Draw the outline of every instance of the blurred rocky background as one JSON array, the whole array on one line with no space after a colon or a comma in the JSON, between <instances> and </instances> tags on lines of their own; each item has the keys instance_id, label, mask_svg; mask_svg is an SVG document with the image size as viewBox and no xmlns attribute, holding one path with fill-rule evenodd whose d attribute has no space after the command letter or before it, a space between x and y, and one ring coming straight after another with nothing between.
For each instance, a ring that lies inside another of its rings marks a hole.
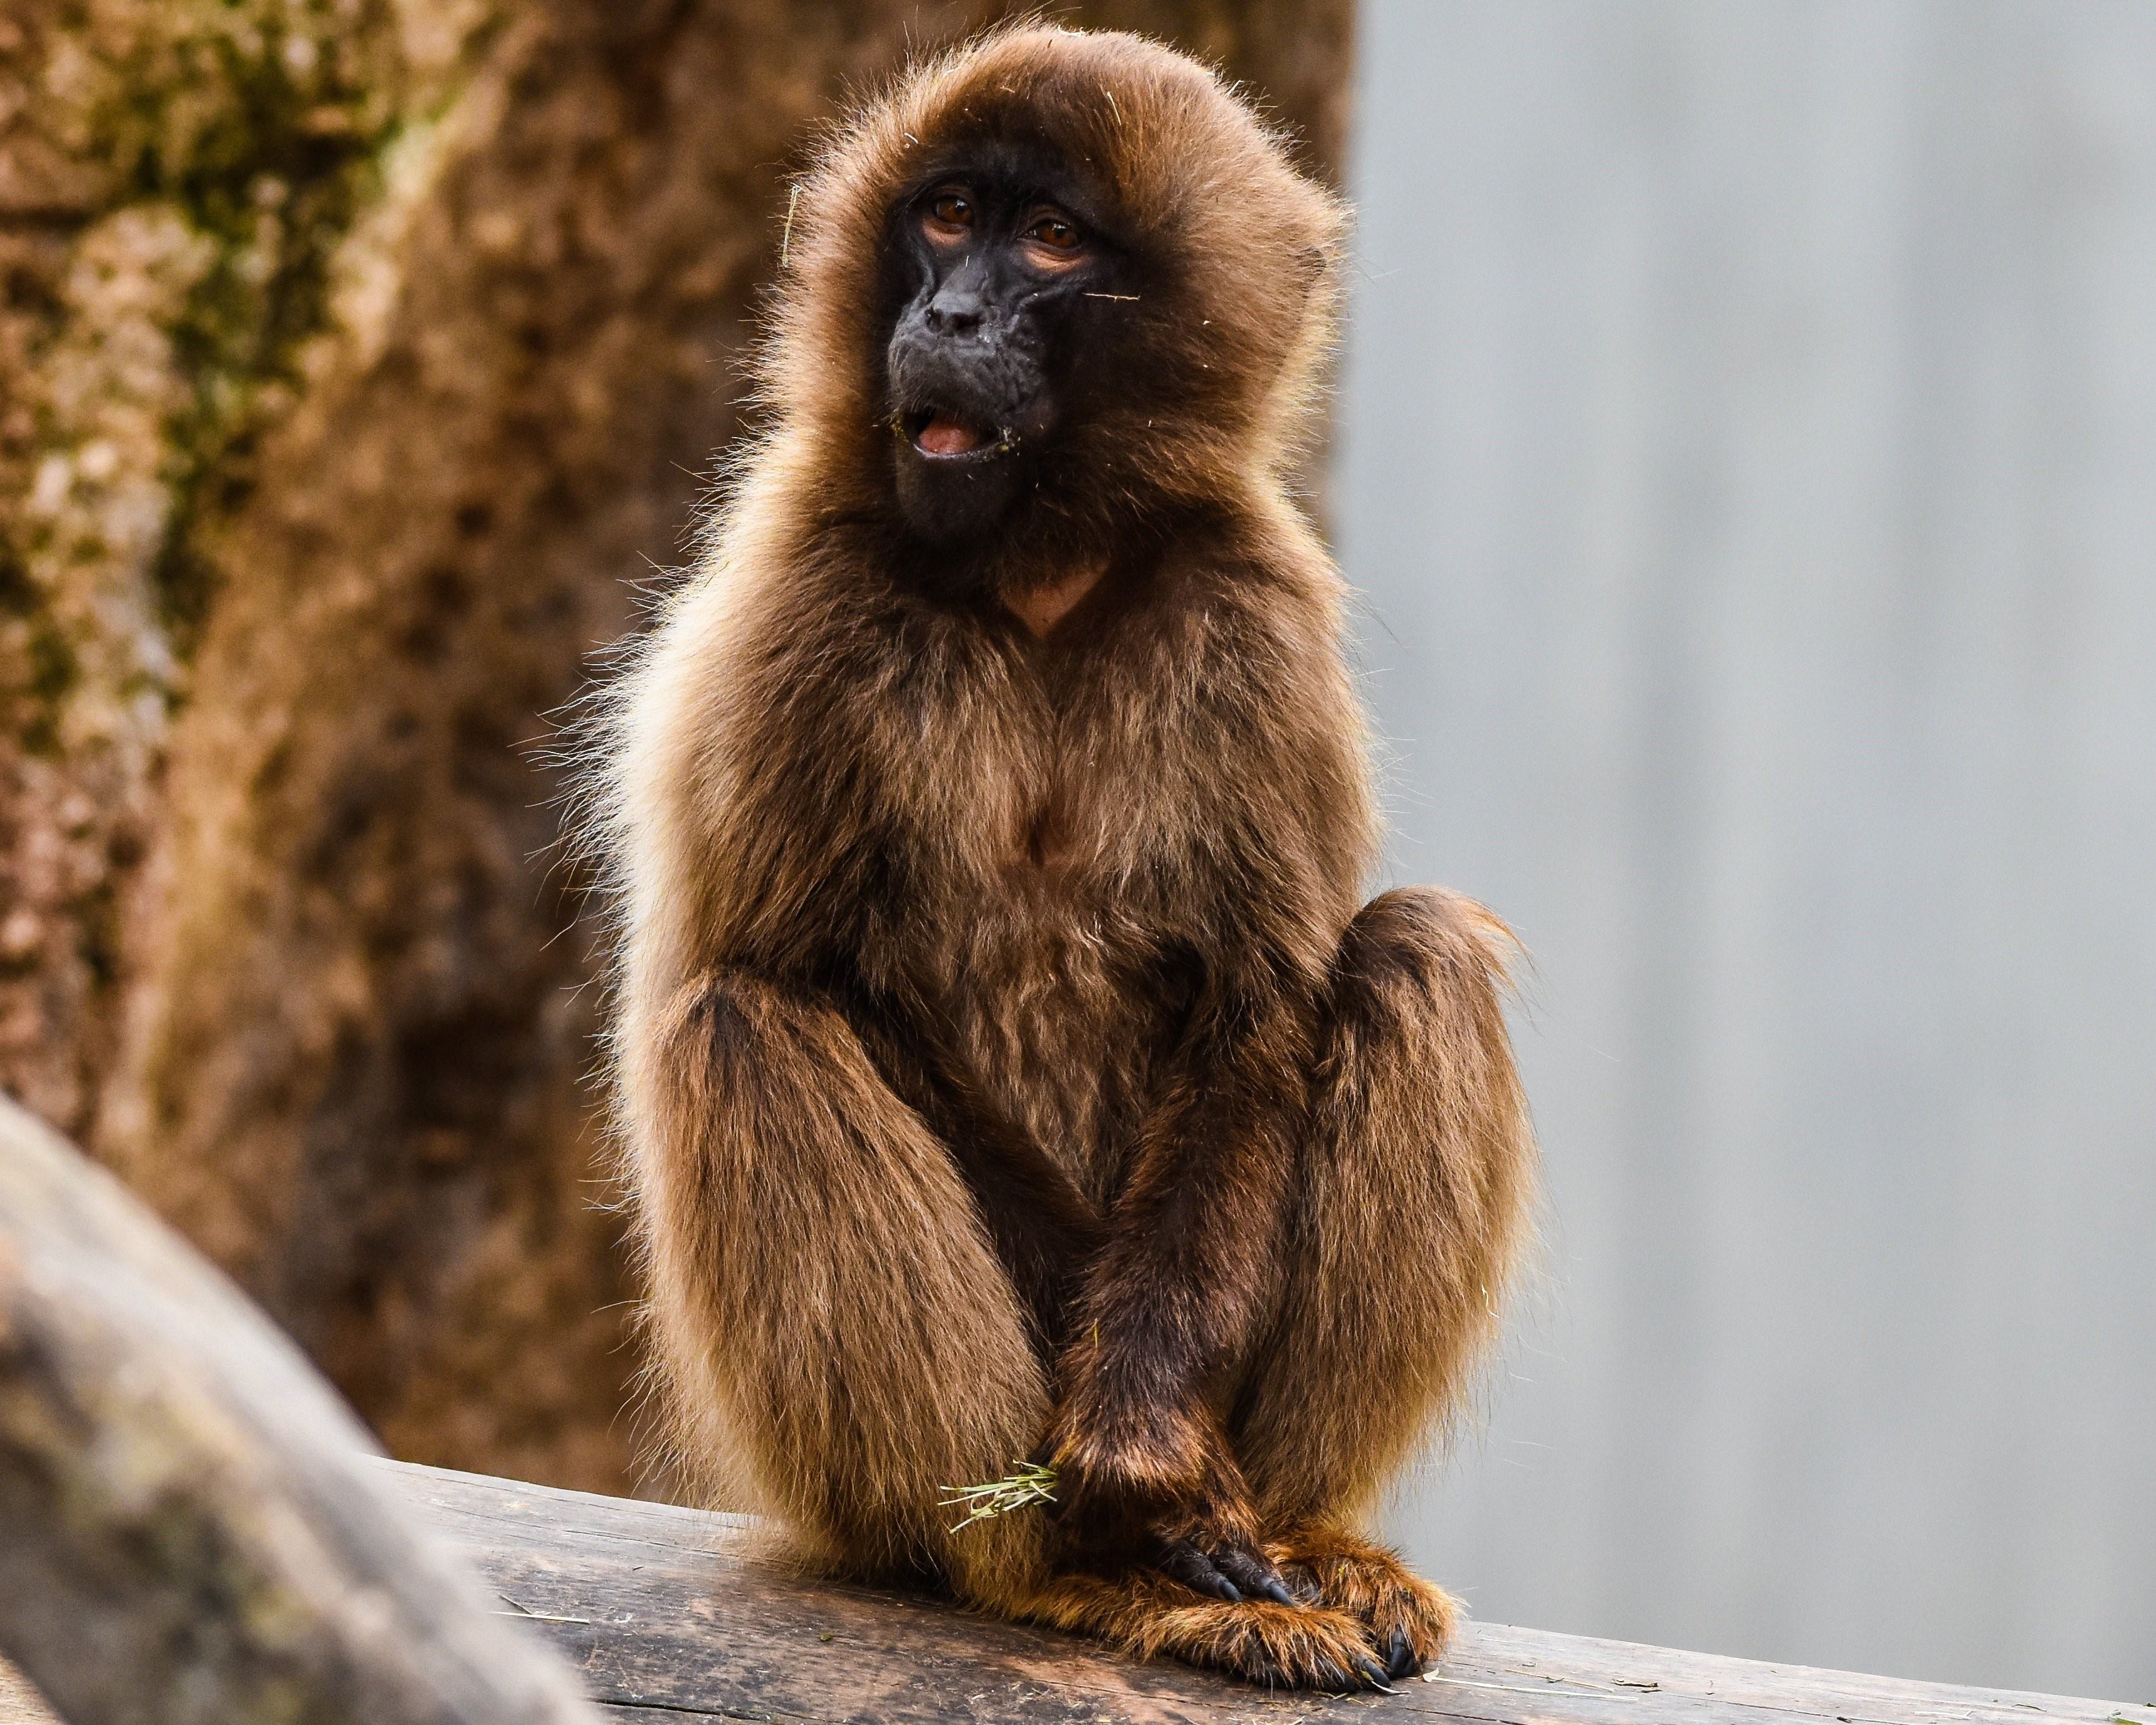
<instances>
[{"instance_id":1,"label":"blurred rocky background","mask_svg":"<svg viewBox=\"0 0 2156 1725\"><path fill-rule=\"evenodd\" d=\"M622 1489L634 1479L634 1353L591 1091L593 938L557 848L556 784L533 753L601 645L634 624L639 589L679 559L702 474L737 429L737 363L778 244L785 181L814 125L844 111L845 91L1010 8L953 0L10 0L0 14L0 1085L113 1165L289 1327L400 1456L589 1488ZM1349 0L1099 0L1058 16L1161 33L1264 90L1328 176L1341 162L1351 44Z\"/></svg>"}]
</instances>

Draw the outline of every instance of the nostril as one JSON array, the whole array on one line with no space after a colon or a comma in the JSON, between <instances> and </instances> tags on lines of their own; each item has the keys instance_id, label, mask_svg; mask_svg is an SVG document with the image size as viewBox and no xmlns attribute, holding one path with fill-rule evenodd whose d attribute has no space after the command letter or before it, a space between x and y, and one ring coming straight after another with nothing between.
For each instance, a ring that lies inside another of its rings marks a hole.
<instances>
[{"instance_id":1,"label":"nostril","mask_svg":"<svg viewBox=\"0 0 2156 1725\"><path fill-rule=\"evenodd\" d=\"M988 307L983 295L969 285L948 282L932 295L926 308L927 326L935 333L944 335L971 335L983 328Z\"/></svg>"}]
</instances>

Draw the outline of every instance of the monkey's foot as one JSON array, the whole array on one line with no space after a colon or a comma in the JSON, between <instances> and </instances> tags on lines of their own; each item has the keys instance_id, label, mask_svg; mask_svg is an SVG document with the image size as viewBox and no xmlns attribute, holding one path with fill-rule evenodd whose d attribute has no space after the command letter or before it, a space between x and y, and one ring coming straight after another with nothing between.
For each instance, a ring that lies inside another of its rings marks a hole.
<instances>
[{"instance_id":1,"label":"monkey's foot","mask_svg":"<svg viewBox=\"0 0 2156 1725\"><path fill-rule=\"evenodd\" d=\"M1206 1599L1164 1576L1135 1571L1113 1579L1069 1574L1052 1579L1019 1614L1038 1622L1096 1636L1144 1658L1163 1654L1270 1686L1342 1692L1383 1686L1388 1676L1384 1661L1374 1653L1364 1620L1322 1604L1282 1604L1255 1599L1235 1603Z\"/></svg>"},{"instance_id":2,"label":"monkey's foot","mask_svg":"<svg viewBox=\"0 0 2156 1725\"><path fill-rule=\"evenodd\" d=\"M1391 1679L1415 1676L1435 1664L1451 1635L1458 1610L1455 1600L1443 1589L1410 1572L1393 1550L1344 1530L1314 1525L1292 1530L1286 1537L1267 1545L1267 1554L1289 1578L1291 1585L1313 1606L1347 1615L1358 1623Z\"/></svg>"}]
</instances>

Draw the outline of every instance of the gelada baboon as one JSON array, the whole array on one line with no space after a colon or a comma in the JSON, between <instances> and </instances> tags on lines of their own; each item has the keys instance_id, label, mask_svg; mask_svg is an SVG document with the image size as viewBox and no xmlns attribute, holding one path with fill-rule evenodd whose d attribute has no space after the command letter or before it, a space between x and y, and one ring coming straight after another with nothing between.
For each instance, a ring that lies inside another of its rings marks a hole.
<instances>
[{"instance_id":1,"label":"gelada baboon","mask_svg":"<svg viewBox=\"0 0 2156 1725\"><path fill-rule=\"evenodd\" d=\"M1282 1684L1341 1686L1409 1673L1437 1655L1452 1604L1359 1529L1378 1491L1458 1399L1521 1239L1532 1150L1500 1009L1503 929L1474 904L1427 888L1361 900L1376 848L1363 724L1340 641L1341 582L1287 486L1332 326L1344 213L1214 75L1143 39L1030 26L997 33L913 71L830 140L794 201L761 389L769 420L720 508L702 559L619 684L603 796L624 927L614 1064L659 1370L683 1458L715 1495L780 1521L808 1557L845 1574L941 1584L977 1606ZM1015 1461L1052 1465L1055 1501L953 1530L947 1489L1010 1474Z\"/></svg>"}]
</instances>

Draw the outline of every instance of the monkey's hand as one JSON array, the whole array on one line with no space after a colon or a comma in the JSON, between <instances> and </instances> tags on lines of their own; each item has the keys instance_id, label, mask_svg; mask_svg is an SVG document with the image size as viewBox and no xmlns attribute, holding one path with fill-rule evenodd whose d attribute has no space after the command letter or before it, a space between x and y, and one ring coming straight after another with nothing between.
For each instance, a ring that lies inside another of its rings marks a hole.
<instances>
[{"instance_id":1,"label":"monkey's hand","mask_svg":"<svg viewBox=\"0 0 2156 1725\"><path fill-rule=\"evenodd\" d=\"M1157 1525L1153 1531L1158 1545L1151 1560L1156 1568L1197 1592L1232 1602L1247 1599L1266 1599L1287 1606L1305 1603L1291 1589L1281 1570L1265 1553L1254 1519L1242 1513L1219 1513L1210 1505Z\"/></svg>"},{"instance_id":2,"label":"monkey's hand","mask_svg":"<svg viewBox=\"0 0 2156 1725\"><path fill-rule=\"evenodd\" d=\"M1232 1602L1249 1597L1292 1605L1300 1603L1265 1550L1263 1536L1247 1486L1224 1431L1209 1410L1132 1409L1119 1417L1085 1408L1081 1398L1065 1397L1045 1449L1056 1471L1060 1520L1075 1545L1093 1553L1131 1558L1154 1567L1200 1594Z\"/></svg>"}]
</instances>

